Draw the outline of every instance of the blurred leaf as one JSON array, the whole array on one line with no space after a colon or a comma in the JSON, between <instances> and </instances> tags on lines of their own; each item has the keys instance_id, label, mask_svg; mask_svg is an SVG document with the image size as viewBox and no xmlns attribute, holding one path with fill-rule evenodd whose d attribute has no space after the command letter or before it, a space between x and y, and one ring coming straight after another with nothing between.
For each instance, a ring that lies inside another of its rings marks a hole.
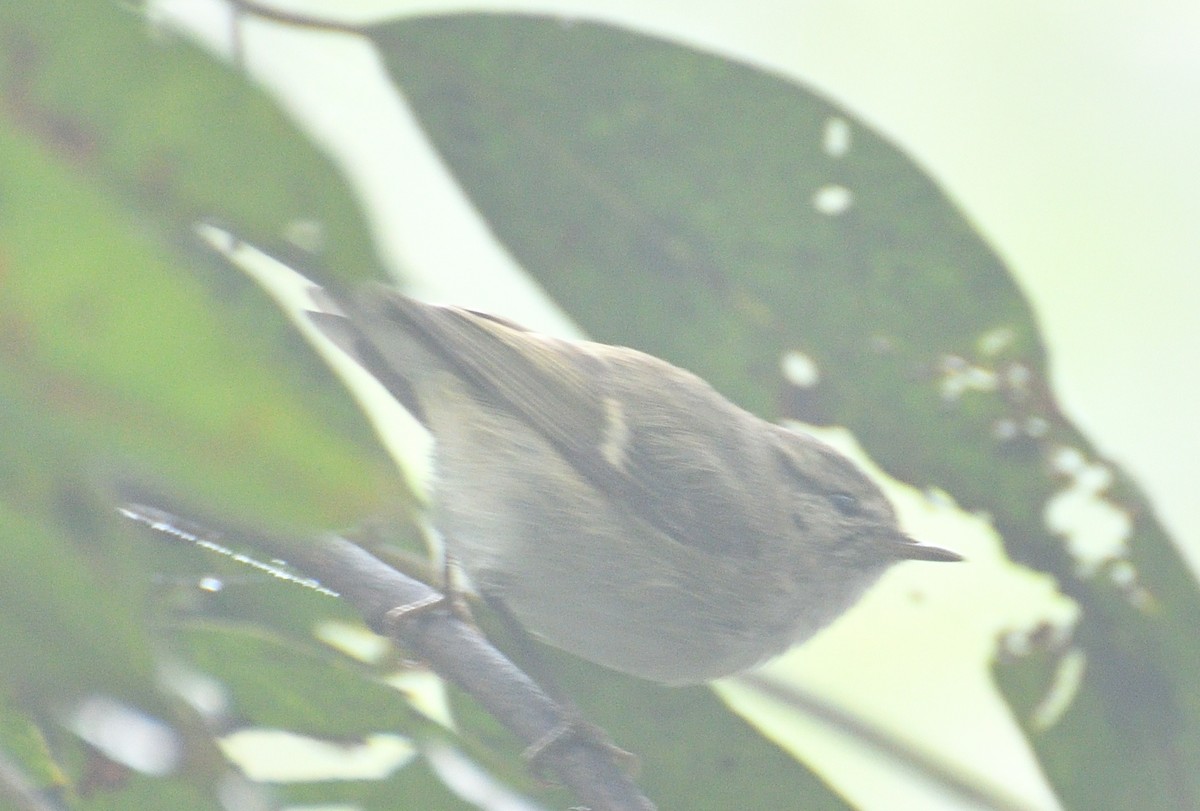
<instances>
[{"instance_id":1,"label":"blurred leaf","mask_svg":"<svg viewBox=\"0 0 1200 811\"><path fill-rule=\"evenodd\" d=\"M221 769L211 741L197 735L193 720L159 690L152 641L142 615L147 582L131 575L136 567L112 565L114 556L127 557L134 549L106 530L104 517L90 527L79 523L63 525L60 530L75 529L71 537L41 526L0 502L0 582L4 583L4 610L0 612L0 682L6 695L6 722L0 734L5 749L18 757L36 784L63 790L81 808L169 807L182 810L216 808L210 789ZM136 759L149 759L168 767L163 774L140 774L101 755L98 751L55 734L56 745L31 748L35 730L53 722L92 728L95 744L117 745ZM179 759L161 758L137 738L125 720L114 718L83 720L86 706L117 706L158 731L158 743L179 748ZM82 491L63 493L64 499L85 497ZM145 805L148 796L165 805Z\"/></svg>"},{"instance_id":2,"label":"blurred leaf","mask_svg":"<svg viewBox=\"0 0 1200 811\"><path fill-rule=\"evenodd\" d=\"M336 781L291 785L280 790L290 804L301 807L312 805L350 806L368 811L395 811L399 809L429 809L439 811L473 811L480 806L461 799L450 792L440 778L435 775L424 760L418 760L384 780Z\"/></svg>"},{"instance_id":3,"label":"blurred leaf","mask_svg":"<svg viewBox=\"0 0 1200 811\"><path fill-rule=\"evenodd\" d=\"M1200 605L1196 585L1144 499L1121 475L1104 497L1131 518L1129 562L1085 576L1042 519L1046 501L1069 482L1051 464L1064 447L1093 462L1098 455L1058 409L1047 379L1045 354L1031 311L999 259L923 171L858 119L794 82L711 55L607 25L512 15L459 15L389 22L369 30L396 81L467 192L513 255L598 339L652 351L697 372L759 414L847 424L880 463L904 480L949 491L964 508L991 513L1014 559L1052 573L1084 611L1073 641L1086 655L1086 675L1061 725L1029 733L1054 784L1069 807L1178 809L1200 806L1200 709ZM1035 659L998 664L997 678L1015 706L1034 706L1046 692L1051 671ZM792 350L814 361L820 377L814 388L787 384L779 369Z\"/></svg>"},{"instance_id":4,"label":"blurred leaf","mask_svg":"<svg viewBox=\"0 0 1200 811\"><path fill-rule=\"evenodd\" d=\"M46 3L0 12L0 37L11 43L3 90L14 100L12 117L0 120L1 249L5 268L0 285L0 360L24 378L26 391L43 393L52 414L64 417L86 448L166 476L191 496L202 494L225 507L284 516L293 525L310 524L336 506L341 521L362 515L387 487L398 489L389 464L346 401L311 380L329 380L328 374L252 284L194 249L192 229L199 216L238 221L241 231L276 243L290 221L317 219L338 248L325 258L348 267L369 268L369 247L356 211L333 172L265 99L210 59L181 43L153 44L136 15L103 4L83 10L73 4ZM63 142L61 130L75 133L87 150ZM96 59L82 72L78 60L100 49Z\"/></svg>"},{"instance_id":5,"label":"blurred leaf","mask_svg":"<svg viewBox=\"0 0 1200 811\"><path fill-rule=\"evenodd\" d=\"M154 662L146 635L138 616L141 606L135 595L141 590L114 571L99 572L83 556L79 547L0 504L0 533L5 553L0 559L0 581L5 583L5 610L0 613L0 643L7 655L0 656L0 674L20 698L51 708L61 708L93 692L113 692L130 699L154 694ZM47 589L43 578L32 576L46 570L45 555L53 551L55 589Z\"/></svg>"},{"instance_id":6,"label":"blurred leaf","mask_svg":"<svg viewBox=\"0 0 1200 811\"><path fill-rule=\"evenodd\" d=\"M275 639L253 628L197 627L183 632L193 652L192 662L227 685L236 699L236 709L244 724L284 729L319 737L350 739L388 730L400 734L427 729L431 722L415 716L405 703L401 693L374 680L370 671L331 651L304 650L285 639Z\"/></svg>"},{"instance_id":7,"label":"blurred leaf","mask_svg":"<svg viewBox=\"0 0 1200 811\"><path fill-rule=\"evenodd\" d=\"M67 798L82 808L209 808L224 764L199 721L157 691L162 620L189 607L158 602L169 591L152 588L163 571L177 564L180 550L114 533L112 482L130 477L228 513L305 529L347 523L403 495L399 480L362 418L267 298L248 281L199 249L191 230L200 217L237 222L240 232L277 245L300 226L314 223L330 247L308 261L336 264L349 274L367 275L376 266L360 213L331 167L265 97L232 71L190 45L156 35L139 15L116 3L0 3L0 299L0 575L5 588L0 616L0 681L28 722L52 733L74 701L89 695L111 696L172 725L188 742L186 767L171 780L130 773L97 783L97 758L59 732L52 756L79 797ZM45 771L35 755L24 754L25 769Z\"/></svg>"}]
</instances>

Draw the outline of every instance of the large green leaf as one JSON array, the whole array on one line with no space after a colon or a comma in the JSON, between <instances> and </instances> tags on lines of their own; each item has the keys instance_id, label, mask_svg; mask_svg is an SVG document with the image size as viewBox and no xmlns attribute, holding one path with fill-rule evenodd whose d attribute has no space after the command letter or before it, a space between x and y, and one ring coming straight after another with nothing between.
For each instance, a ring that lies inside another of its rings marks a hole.
<instances>
[{"instance_id":1,"label":"large green leaf","mask_svg":"<svg viewBox=\"0 0 1200 811\"><path fill-rule=\"evenodd\" d=\"M42 775L60 772L69 802L80 807L210 808L222 769L210 732L159 689L161 646L176 616L204 609L204 591L174 582L181 573L193 585L210 565L191 558L180 572L178 550L160 543L114 542L114 481L132 479L222 511L305 528L349 523L402 491L391 465L357 413L264 295L236 273L200 251L191 231L200 216L238 222L244 231L278 243L290 224L316 220L333 246L322 256L362 275L375 265L360 214L324 158L289 126L278 110L234 72L185 42L155 36L144 20L117 3L38 2L0 4L0 270L0 573L5 584L0 624L0 679L7 703L56 742L70 739L53 730L82 698L106 695L185 731L190 743L174 780L137 775L78 797L92 767L77 745L46 747L46 763L25 763ZM1 733L6 751L27 751L8 730L21 728L14 722ZM242 591L281 590L261 580ZM270 624L266 615L245 615L244 621Z\"/></svg>"},{"instance_id":2,"label":"large green leaf","mask_svg":"<svg viewBox=\"0 0 1200 811\"><path fill-rule=\"evenodd\" d=\"M1046 502L1067 483L1053 461L1064 448L1094 460L1098 454L1056 407L1033 315L1004 266L942 192L912 161L852 115L793 82L716 56L606 25L511 15L460 15L389 22L369 31L430 136L501 241L597 339L645 348L700 373L736 400L759 413L847 424L874 457L901 479L949 491L962 506L991 513L1012 557L1053 574L1083 610L1070 646L1084 653L1087 669L1076 697L1057 726L1027 729L1055 786L1071 808L1185 808L1200 801L1200 699L1200 604L1195 583L1143 497L1122 475L1104 496L1130 518L1129 558L1088 573L1042 520ZM1041 654L997 663L997 679L1024 721L1047 690L1051 672ZM781 361L794 349L816 362L820 382L815 387L790 387L780 376Z\"/></svg>"},{"instance_id":3,"label":"large green leaf","mask_svg":"<svg viewBox=\"0 0 1200 811\"><path fill-rule=\"evenodd\" d=\"M14 104L0 124L0 178L5 212L0 227L6 269L0 280L0 318L5 326L2 360L25 379L25 390L43 397L49 412L80 428L81 453L119 454L227 507L273 513L301 526L337 505L343 521L362 513L390 483L388 465L347 403L311 382L329 376L252 284L200 252L192 231L199 217L237 221L244 232L277 243L290 222L314 218L329 236L329 261L362 273L374 265L358 213L330 168L262 96L216 62L180 42L154 43L137 17L103 3L85 10L72 3L42 3L0 11L0 33L13 45L0 81Z\"/></svg>"}]
</instances>

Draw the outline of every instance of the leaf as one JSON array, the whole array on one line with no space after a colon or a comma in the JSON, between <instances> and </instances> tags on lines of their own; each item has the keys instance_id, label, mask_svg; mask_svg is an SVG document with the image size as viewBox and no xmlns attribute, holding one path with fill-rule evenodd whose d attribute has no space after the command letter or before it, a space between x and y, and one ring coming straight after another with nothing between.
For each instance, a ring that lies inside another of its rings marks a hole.
<instances>
[{"instance_id":1,"label":"leaf","mask_svg":"<svg viewBox=\"0 0 1200 811\"><path fill-rule=\"evenodd\" d=\"M610 736L614 745L632 755L638 784L660 808L685 808L706 811L733 808L802 808L806 811L847 811L851 807L822 781L734 713L707 687L668 687L608 670L567 653L542 645L485 610L476 613L489 639L554 694L561 693L588 723L593 723ZM517 774L506 773L502 764L519 763L523 749L467 696L451 690L455 717L465 739L481 741L498 755L492 771L528 792ZM546 807L558 807L565 800L545 791L539 798Z\"/></svg>"},{"instance_id":2,"label":"leaf","mask_svg":"<svg viewBox=\"0 0 1200 811\"><path fill-rule=\"evenodd\" d=\"M359 212L327 162L257 90L189 44L152 39L144 20L118 4L0 4L0 310L0 575L5 585L0 622L0 686L29 723L62 744L49 753L69 790L88 786L90 762L78 744L55 729L78 698L110 696L185 733L190 760L176 779L134 774L96 792L85 807L210 808L222 764L210 734L173 699L159 695L160 622L181 608L152 587L178 560L177 550L113 532L114 482L131 477L231 514L303 528L344 524L376 509L383 498L402 497L397 476L355 409L333 386L313 386L328 374L255 286L198 249L191 230L200 216L238 222L242 231L276 243L298 223L319 222L331 246L320 256L363 275L375 265ZM26 768L47 771L30 756Z\"/></svg>"},{"instance_id":3,"label":"leaf","mask_svg":"<svg viewBox=\"0 0 1200 811\"><path fill-rule=\"evenodd\" d=\"M1042 518L1048 500L1072 481L1055 463L1065 450L1095 463L1100 456L1057 407L1048 379L1046 356L1032 313L1001 261L922 170L857 118L794 82L719 57L607 25L542 17L468 14L390 22L370 29L394 79L473 201L510 252L599 340L636 346L694 370L758 414L848 425L875 459L901 479L949 491L964 508L991 513L1013 559L1052 573L1083 611L1070 645L1083 651L1088 667L1061 725L1029 735L1065 804L1081 808L1188 808L1200 805L1200 775L1188 765L1200 762L1200 604L1195 583L1140 492L1113 467L1115 484L1101 496L1129 518L1128 558L1086 573ZM1034 706L1048 688L1049 671L1036 658L998 663L996 678L1015 706ZM789 385L779 373L793 351L816 366L817 385Z\"/></svg>"},{"instance_id":4,"label":"leaf","mask_svg":"<svg viewBox=\"0 0 1200 811\"><path fill-rule=\"evenodd\" d=\"M293 525L312 524L314 511L340 503L340 521L362 515L394 480L390 465L347 402L310 383L327 373L251 283L199 251L192 232L198 217L236 220L245 233L263 232L269 242L302 216L318 219L339 248L326 257L352 268L371 262L359 215L331 170L303 139L288 130L276 110L235 76L187 46L154 46L134 16L104 5L85 12L70 4L44 3L22 12L0 11L0 34L14 43L4 90L17 101L15 114L0 120L0 182L6 210L0 229L4 273L0 278L0 361L24 378L23 390L43 394L49 415L61 415L85 437L82 447L171 478L188 494L207 493L214 502L263 515L270 497ZM85 72L75 60L98 53Z\"/></svg>"}]
</instances>

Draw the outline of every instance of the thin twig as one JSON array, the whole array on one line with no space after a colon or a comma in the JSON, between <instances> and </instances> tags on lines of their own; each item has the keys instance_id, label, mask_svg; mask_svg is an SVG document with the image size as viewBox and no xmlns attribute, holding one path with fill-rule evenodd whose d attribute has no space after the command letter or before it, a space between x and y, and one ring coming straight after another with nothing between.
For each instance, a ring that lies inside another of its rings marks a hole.
<instances>
[{"instance_id":1,"label":"thin twig","mask_svg":"<svg viewBox=\"0 0 1200 811\"><path fill-rule=\"evenodd\" d=\"M236 14L242 12L256 17L286 24L293 27L360 35L365 35L365 26L301 14L273 8L250 0L230 0Z\"/></svg>"},{"instance_id":2,"label":"thin twig","mask_svg":"<svg viewBox=\"0 0 1200 811\"><path fill-rule=\"evenodd\" d=\"M911 743L903 742L818 696L795 686L787 685L761 675L750 673L737 677L737 681L766 696L792 707L833 729L849 735L855 740L877 751L975 805L993 811L1031 811L1031 806L1014 798L1006 791L975 776L969 776L949 765L942 759L923 751Z\"/></svg>"}]
</instances>

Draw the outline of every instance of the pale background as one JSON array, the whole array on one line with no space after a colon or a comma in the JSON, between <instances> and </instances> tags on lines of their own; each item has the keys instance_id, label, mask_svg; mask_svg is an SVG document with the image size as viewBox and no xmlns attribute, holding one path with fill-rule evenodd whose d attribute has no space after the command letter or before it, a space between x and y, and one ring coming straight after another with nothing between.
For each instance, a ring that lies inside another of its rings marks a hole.
<instances>
[{"instance_id":1,"label":"pale background","mask_svg":"<svg viewBox=\"0 0 1200 811\"><path fill-rule=\"evenodd\" d=\"M1200 247L1195 222L1200 172L1200 4L1114 0L1083 3L849 0L816 2L642 0L464 3L372 1L353 4L354 19L461 9L525 10L603 19L699 45L795 77L871 124L915 158L952 196L1006 261L1032 302L1050 350L1055 389L1067 413L1107 455L1135 475L1196 568L1200 569L1200 500L1194 494L1200 443L1197 373ZM1040 808L1056 807L1004 706L991 693L985 667L998 631L1028 625L1045 611L1065 622L1071 609L1055 598L1052 583L1003 565L985 523L900 491L896 496L912 533L965 552L971 564L936 571L913 563L900 569L846 620L776 665L856 711L953 758ZM543 305L480 223L396 101L367 45L351 37L290 31L263 22L245 28L249 67L341 165L370 214L383 255L415 280L417 295L490 309L552 331L570 328ZM854 801L869 809L966 808L857 752L853 745L792 724L773 711L763 726L795 747ZM218 4L209 0L171 0L162 4L216 42L227 36ZM286 8L345 17L348 4L311 1Z\"/></svg>"}]
</instances>

